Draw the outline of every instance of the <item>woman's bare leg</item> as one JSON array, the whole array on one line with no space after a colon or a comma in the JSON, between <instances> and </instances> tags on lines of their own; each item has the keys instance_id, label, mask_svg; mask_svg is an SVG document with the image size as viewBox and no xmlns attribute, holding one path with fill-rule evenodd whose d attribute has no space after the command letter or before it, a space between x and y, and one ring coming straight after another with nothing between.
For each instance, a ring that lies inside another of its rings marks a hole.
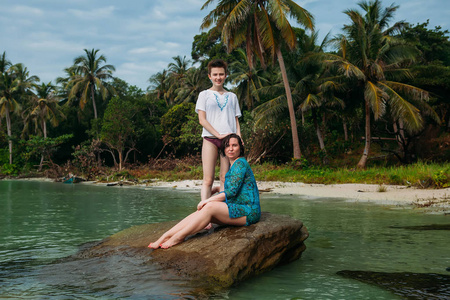
<instances>
[{"instance_id":1,"label":"woman's bare leg","mask_svg":"<svg viewBox=\"0 0 450 300\"><path fill-rule=\"evenodd\" d=\"M202 155L203 181L201 191L201 200L207 200L211 195L211 189L214 182L215 172L215 167L217 160L218 152L218 148L213 144L203 138Z\"/></svg>"},{"instance_id":2,"label":"woman's bare leg","mask_svg":"<svg viewBox=\"0 0 450 300\"><path fill-rule=\"evenodd\" d=\"M159 239L154 242L151 243L147 246L150 248L156 249L160 247L161 244L167 240L184 227L190 222L192 217L191 217L195 212L186 217L175 225L170 229L163 234Z\"/></svg>"},{"instance_id":3,"label":"woman's bare leg","mask_svg":"<svg viewBox=\"0 0 450 300\"><path fill-rule=\"evenodd\" d=\"M200 210L190 215L188 224L182 228L168 239L161 244L161 248L168 248L182 242L186 237L195 233L203 229L207 224L213 220L220 224L237 225L242 226L246 224L246 217L234 218L230 218L227 204L223 202L211 202L206 205Z\"/></svg>"}]
</instances>

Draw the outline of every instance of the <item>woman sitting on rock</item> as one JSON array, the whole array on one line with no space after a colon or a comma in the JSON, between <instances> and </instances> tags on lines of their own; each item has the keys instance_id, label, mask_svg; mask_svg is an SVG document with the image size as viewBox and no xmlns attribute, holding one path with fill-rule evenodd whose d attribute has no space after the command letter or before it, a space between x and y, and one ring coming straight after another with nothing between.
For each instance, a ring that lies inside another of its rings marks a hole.
<instances>
[{"instance_id":1,"label":"woman sitting on rock","mask_svg":"<svg viewBox=\"0 0 450 300\"><path fill-rule=\"evenodd\" d=\"M187 236L194 234L205 228L210 223L221 225L248 226L259 221L261 213L258 188L252 171L250 166L244 157L244 148L241 138L236 134L231 134L223 139L220 151L224 155L230 160L231 167L225 177L224 191L219 193L199 202L196 211L185 218L161 236L157 241L150 243L148 247L153 249L162 248L168 248L184 241Z\"/></svg>"}]
</instances>

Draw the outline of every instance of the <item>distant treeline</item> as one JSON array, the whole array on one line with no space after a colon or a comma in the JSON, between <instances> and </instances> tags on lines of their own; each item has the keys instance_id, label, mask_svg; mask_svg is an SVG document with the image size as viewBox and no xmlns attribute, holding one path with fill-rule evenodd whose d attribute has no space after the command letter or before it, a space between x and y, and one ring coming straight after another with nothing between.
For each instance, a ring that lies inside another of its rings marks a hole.
<instances>
[{"instance_id":1,"label":"distant treeline","mask_svg":"<svg viewBox=\"0 0 450 300\"><path fill-rule=\"evenodd\" d=\"M312 16L301 7L291 1L282 1L286 6L275 8L273 2L250 1L238 17L231 6L217 5L204 20L201 28L208 30L194 37L191 58L176 56L167 68L150 77L148 89L144 91L114 76L115 69L98 49L86 49L64 71L66 75L48 83L40 83L39 77L31 74L23 64L9 61L5 52L0 57L0 174L15 175L36 170L58 169L63 172L74 167L85 174L93 174L103 165L120 169L131 164L144 164L156 159L195 156L201 152L201 129L194 108L199 93L211 86L207 74L206 65L210 59L223 58L229 63L228 86L238 97L243 115L240 121L249 161L255 163L270 161L276 163L294 162L299 165L349 165L364 169L373 157L382 157L383 162L406 164L419 160L439 162L450 160L450 49L449 32L439 27L430 30L428 22L414 25L403 22L393 22L397 6L383 7L380 1L360 2L360 10L347 9L348 21L342 28L342 34L319 41ZM290 27L288 17L294 17L303 28Z\"/></svg>"}]
</instances>

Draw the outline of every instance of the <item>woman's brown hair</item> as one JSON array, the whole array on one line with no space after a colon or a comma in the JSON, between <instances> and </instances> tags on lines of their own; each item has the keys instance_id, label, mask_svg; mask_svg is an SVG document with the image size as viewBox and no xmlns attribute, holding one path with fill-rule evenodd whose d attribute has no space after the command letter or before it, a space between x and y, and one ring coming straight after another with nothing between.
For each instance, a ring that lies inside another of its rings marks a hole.
<instances>
[{"instance_id":1,"label":"woman's brown hair","mask_svg":"<svg viewBox=\"0 0 450 300\"><path fill-rule=\"evenodd\" d=\"M240 152L239 157L243 157L245 155L245 151L244 146L242 140L240 136L236 134L230 134L223 139L222 140L222 144L220 149L220 153L224 156L225 156L225 148L229 146L229 142L231 138L236 138L240 147Z\"/></svg>"}]
</instances>

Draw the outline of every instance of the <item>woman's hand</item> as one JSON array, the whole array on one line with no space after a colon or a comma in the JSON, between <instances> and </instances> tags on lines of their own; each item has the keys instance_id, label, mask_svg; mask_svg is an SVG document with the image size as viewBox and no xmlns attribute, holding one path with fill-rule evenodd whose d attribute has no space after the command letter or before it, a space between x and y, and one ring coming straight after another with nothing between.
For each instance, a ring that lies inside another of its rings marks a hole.
<instances>
[{"instance_id":1,"label":"woman's hand","mask_svg":"<svg viewBox=\"0 0 450 300\"><path fill-rule=\"evenodd\" d=\"M197 206L197 209L198 211L202 209L208 202L207 200L203 200L199 202Z\"/></svg>"},{"instance_id":2,"label":"woman's hand","mask_svg":"<svg viewBox=\"0 0 450 300\"><path fill-rule=\"evenodd\" d=\"M198 204L197 206L197 210L201 210L207 203L215 201L225 201L226 197L225 193L223 192L220 193L215 195L214 195L209 198L205 200L201 200Z\"/></svg>"}]
</instances>

